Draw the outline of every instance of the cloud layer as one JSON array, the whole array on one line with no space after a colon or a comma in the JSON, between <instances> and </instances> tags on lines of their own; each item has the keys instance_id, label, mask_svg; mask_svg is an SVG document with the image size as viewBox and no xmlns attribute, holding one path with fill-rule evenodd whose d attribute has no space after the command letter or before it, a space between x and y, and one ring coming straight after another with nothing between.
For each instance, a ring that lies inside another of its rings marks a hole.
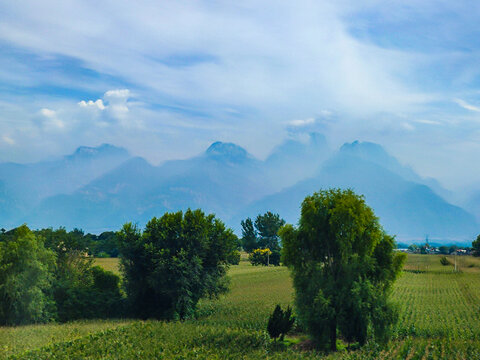
<instances>
[{"instance_id":1,"label":"cloud layer","mask_svg":"<svg viewBox=\"0 0 480 360\"><path fill-rule=\"evenodd\" d=\"M32 161L68 152L80 145L95 145L106 142L122 145L154 162L190 156L201 151L212 141L221 140L239 143L261 158L292 132L316 130L324 132L333 145L357 139L379 142L423 175L438 177L451 188L480 180L480 171L469 166L478 157L480 136L478 111L479 53L478 7L466 7L471 2L421 1L363 2L361 7L354 1L243 2L235 5L206 1L141 1L130 4L116 1L69 1L60 3L48 0L4 2L0 3L0 61L0 161Z\"/></svg>"}]
</instances>

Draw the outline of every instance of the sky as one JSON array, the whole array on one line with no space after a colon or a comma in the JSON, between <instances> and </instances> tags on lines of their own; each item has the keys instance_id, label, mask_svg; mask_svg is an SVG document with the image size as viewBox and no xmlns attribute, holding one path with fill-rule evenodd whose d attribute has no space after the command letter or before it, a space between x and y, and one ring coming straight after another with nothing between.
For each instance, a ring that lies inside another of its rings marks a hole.
<instances>
[{"instance_id":1,"label":"sky","mask_svg":"<svg viewBox=\"0 0 480 360\"><path fill-rule=\"evenodd\" d=\"M480 166L476 165L480 152L480 4L471 1L347 0L325 1L253 1L231 2L205 1L23 1L0 0L0 161L31 162L53 158L73 152L78 146L94 146L105 143L121 146L155 164L165 160L191 157L202 152L214 141L228 141L241 145L258 158L265 158L272 149L287 138L311 131L323 132L332 148L356 140L378 142L404 164L409 165L422 176L436 178L446 187L453 190L474 187L480 182Z\"/></svg>"}]
</instances>

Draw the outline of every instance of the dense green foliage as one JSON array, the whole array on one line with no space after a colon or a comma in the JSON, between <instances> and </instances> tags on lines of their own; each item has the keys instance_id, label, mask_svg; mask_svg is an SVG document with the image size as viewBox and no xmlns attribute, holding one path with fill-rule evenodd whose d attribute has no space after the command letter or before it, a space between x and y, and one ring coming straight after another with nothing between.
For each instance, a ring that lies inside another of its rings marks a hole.
<instances>
[{"instance_id":1,"label":"dense green foliage","mask_svg":"<svg viewBox=\"0 0 480 360\"><path fill-rule=\"evenodd\" d=\"M187 210L184 214L180 212L164 214L161 218L153 218L147 224L143 233L135 226L129 223L125 224L119 235L122 271L129 303L133 315L143 318L158 318L163 319L188 318L192 316L199 300L204 297L215 297L227 290L226 272L228 267L228 262L238 245L237 238L230 229L226 229L223 223L212 215L206 215L200 210Z\"/></svg>"},{"instance_id":2,"label":"dense green foliage","mask_svg":"<svg viewBox=\"0 0 480 360\"><path fill-rule=\"evenodd\" d=\"M64 229L53 230L48 229L32 232L24 225L12 231L2 234L0 244L0 299L1 306L0 315L1 322L13 324L22 324L58 320L63 322L76 319L118 317L123 315L123 301L120 289L120 277L93 265L93 258L88 256L88 252L82 231L76 230L67 233Z\"/></svg>"},{"instance_id":3,"label":"dense green foliage","mask_svg":"<svg viewBox=\"0 0 480 360\"><path fill-rule=\"evenodd\" d=\"M472 244L473 255L477 257L480 257L480 235L478 235L476 239L476 240L473 241Z\"/></svg>"},{"instance_id":4,"label":"dense green foliage","mask_svg":"<svg viewBox=\"0 0 480 360\"><path fill-rule=\"evenodd\" d=\"M66 277L60 277L56 283L54 294L58 313L58 320L63 322L80 319L103 318L117 318L124 315L123 302L123 298L120 290L119 277L113 273L105 270L97 266L90 266L81 272L75 269Z\"/></svg>"},{"instance_id":5,"label":"dense green foliage","mask_svg":"<svg viewBox=\"0 0 480 360\"><path fill-rule=\"evenodd\" d=\"M56 253L56 266L54 274L53 297L55 301L58 320L62 322L79 319L98 318L119 317L123 316L122 303L122 295L120 291L120 278L114 274L93 266L93 258L89 255L89 238L80 230L76 229L70 232L62 228L56 230L50 229L44 229L37 231L37 235L45 238L45 245Z\"/></svg>"},{"instance_id":6,"label":"dense green foliage","mask_svg":"<svg viewBox=\"0 0 480 360\"><path fill-rule=\"evenodd\" d=\"M52 285L53 271L55 264L55 254L44 247L43 240L32 233L25 224L7 236L3 236L0 240L0 324L22 324L47 321L53 317L55 311L52 302Z\"/></svg>"},{"instance_id":7,"label":"dense green foliage","mask_svg":"<svg viewBox=\"0 0 480 360\"><path fill-rule=\"evenodd\" d=\"M258 244L260 248L269 248L273 251L279 248L279 239L278 232L281 227L285 224L285 220L280 218L279 214L275 214L268 212L262 215L258 215L255 221L255 226L257 230L259 237Z\"/></svg>"},{"instance_id":8,"label":"dense green foliage","mask_svg":"<svg viewBox=\"0 0 480 360\"><path fill-rule=\"evenodd\" d=\"M251 218L247 218L247 219L241 221L242 231L242 236L241 240L242 246L245 251L249 253L258 248L257 233L257 231L255 230L253 222Z\"/></svg>"},{"instance_id":9,"label":"dense green foliage","mask_svg":"<svg viewBox=\"0 0 480 360\"><path fill-rule=\"evenodd\" d=\"M271 338L276 339L280 336L280 341L284 341L284 336L290 331L295 321L295 317L292 316L292 310L290 306L284 311L278 303L273 312L270 316L268 320L267 326L267 330Z\"/></svg>"},{"instance_id":10,"label":"dense green foliage","mask_svg":"<svg viewBox=\"0 0 480 360\"><path fill-rule=\"evenodd\" d=\"M478 319L476 304L480 304L480 259L467 256L457 257L461 272L453 273L450 267L443 267L439 261L440 256L432 255L408 255L404 273L395 283L391 299L399 304L399 320L393 331L393 337L385 347L374 344L368 344L360 349L340 347L338 351L327 356L310 349L306 340L302 335L287 335L284 347L270 342L265 330L269 316L276 304L280 304L283 309L293 301L293 289L286 267L255 267L244 261L228 270L231 277L231 292L214 301L206 299L199 302L197 318L181 322L165 322L161 321L133 322L94 321L15 327L0 327L0 360L12 356L16 359L52 359L56 358L87 359L111 358L120 359L262 359L279 360L308 359L450 359L478 359L480 352L480 323Z\"/></svg>"},{"instance_id":11,"label":"dense green foliage","mask_svg":"<svg viewBox=\"0 0 480 360\"><path fill-rule=\"evenodd\" d=\"M104 232L99 235L91 234L90 233L86 234L80 229L75 229L69 232L68 232L63 228L55 229L48 228L35 231L35 234L42 236L45 240L45 246L54 250L60 246L64 246L69 249L83 251L95 257L118 257L118 246L116 233L111 231Z\"/></svg>"},{"instance_id":12,"label":"dense green foliage","mask_svg":"<svg viewBox=\"0 0 480 360\"><path fill-rule=\"evenodd\" d=\"M387 299L392 285L403 265L404 254L392 252L395 247L394 238L384 233L373 212L365 203L364 199L350 190L332 189L318 192L305 198L302 204L301 215L298 229L288 224L280 232L284 247L284 262L291 268L296 295L295 301L299 320L318 345L328 344L331 350L337 350L337 332L349 343L357 341L364 345L369 337L374 337L378 340L385 340L389 328L395 319L395 311Z\"/></svg>"},{"instance_id":13,"label":"dense green foliage","mask_svg":"<svg viewBox=\"0 0 480 360\"><path fill-rule=\"evenodd\" d=\"M236 250L235 250L231 252L227 258L227 263L230 265L237 265L240 263L241 257L240 251Z\"/></svg>"},{"instance_id":14,"label":"dense green foliage","mask_svg":"<svg viewBox=\"0 0 480 360\"><path fill-rule=\"evenodd\" d=\"M252 265L256 266L260 265L267 266L269 265L270 255L271 257L272 253L268 248L266 249L256 249L251 252L248 257L248 258Z\"/></svg>"},{"instance_id":15,"label":"dense green foliage","mask_svg":"<svg viewBox=\"0 0 480 360\"><path fill-rule=\"evenodd\" d=\"M448 255L449 253L449 248L446 246L440 246L439 249L440 254Z\"/></svg>"},{"instance_id":16,"label":"dense green foliage","mask_svg":"<svg viewBox=\"0 0 480 360\"><path fill-rule=\"evenodd\" d=\"M446 256L442 256L440 259L440 263L444 266L452 265L451 264L449 260L448 260Z\"/></svg>"},{"instance_id":17,"label":"dense green foliage","mask_svg":"<svg viewBox=\"0 0 480 360\"><path fill-rule=\"evenodd\" d=\"M268 212L262 215L260 213L256 218L254 223L250 217L241 222L242 228L242 237L241 241L243 249L250 254L259 249L269 249L270 253L263 262L259 252L250 256L253 265L258 265L260 264L265 265L269 264L276 265L280 265L281 253L281 248L279 242L278 230L286 223L278 214Z\"/></svg>"}]
</instances>

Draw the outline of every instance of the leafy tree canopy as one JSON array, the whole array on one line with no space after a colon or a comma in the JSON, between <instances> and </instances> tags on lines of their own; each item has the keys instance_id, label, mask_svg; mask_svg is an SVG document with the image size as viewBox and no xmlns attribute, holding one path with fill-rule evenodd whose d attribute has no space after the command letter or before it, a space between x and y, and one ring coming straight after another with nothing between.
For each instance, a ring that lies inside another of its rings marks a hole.
<instances>
[{"instance_id":1,"label":"leafy tree canopy","mask_svg":"<svg viewBox=\"0 0 480 360\"><path fill-rule=\"evenodd\" d=\"M199 299L206 296L214 297L227 290L226 274L228 262L238 245L237 239L232 230L226 229L224 224L213 215L206 215L200 210L189 210L185 212L167 213L160 218L154 218L149 221L143 233L134 225L127 223L119 233L121 263L128 299L134 315L144 318L187 318L192 316Z\"/></svg>"},{"instance_id":2,"label":"leafy tree canopy","mask_svg":"<svg viewBox=\"0 0 480 360\"><path fill-rule=\"evenodd\" d=\"M476 239L472 243L473 255L477 257L479 257L480 255L480 235L478 235Z\"/></svg>"},{"instance_id":3,"label":"leafy tree canopy","mask_svg":"<svg viewBox=\"0 0 480 360\"><path fill-rule=\"evenodd\" d=\"M241 240L242 246L245 251L249 253L253 251L254 249L258 248L257 233L256 229L254 228L254 224L251 218L247 218L247 219L241 221L242 231L242 238Z\"/></svg>"},{"instance_id":4,"label":"leafy tree canopy","mask_svg":"<svg viewBox=\"0 0 480 360\"><path fill-rule=\"evenodd\" d=\"M272 250L279 248L279 244L278 242L279 238L278 233L279 229L285 224L285 220L280 218L279 214L273 214L272 212L268 212L263 215L258 215L255 221L255 226L258 232L259 238L259 247L264 248L268 248Z\"/></svg>"},{"instance_id":5,"label":"leafy tree canopy","mask_svg":"<svg viewBox=\"0 0 480 360\"><path fill-rule=\"evenodd\" d=\"M6 325L23 324L50 320L54 315L55 311L51 294L52 280L52 272L55 266L55 254L44 247L43 239L34 235L27 226L23 225L19 227L9 236L4 237L0 243L0 323Z\"/></svg>"},{"instance_id":6,"label":"leafy tree canopy","mask_svg":"<svg viewBox=\"0 0 480 360\"><path fill-rule=\"evenodd\" d=\"M395 320L395 311L387 299L392 285L402 268L406 255L394 252L395 245L394 238L384 232L373 212L366 204L363 197L357 195L351 190L330 189L320 191L304 199L301 209L301 216L298 229L288 224L279 231L283 242L284 263L290 267L292 274L296 296L296 311L300 321L318 344L329 345L331 350L336 350L337 332L348 342L358 341L362 345L370 335L379 340L386 340L389 327Z\"/></svg>"},{"instance_id":7,"label":"leafy tree canopy","mask_svg":"<svg viewBox=\"0 0 480 360\"><path fill-rule=\"evenodd\" d=\"M249 253L256 249L269 249L273 252L279 254L280 249L278 231L286 223L278 214L274 214L271 212L267 212L263 215L259 214L256 218L254 223L250 217L242 221L241 220L242 232L242 239L241 241L243 249Z\"/></svg>"}]
</instances>

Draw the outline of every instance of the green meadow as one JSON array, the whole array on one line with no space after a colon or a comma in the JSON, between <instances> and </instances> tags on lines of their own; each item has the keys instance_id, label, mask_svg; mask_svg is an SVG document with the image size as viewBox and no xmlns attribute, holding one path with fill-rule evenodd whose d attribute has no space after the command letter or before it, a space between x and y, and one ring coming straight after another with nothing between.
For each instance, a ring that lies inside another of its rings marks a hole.
<instances>
[{"instance_id":1,"label":"green meadow","mask_svg":"<svg viewBox=\"0 0 480 360\"><path fill-rule=\"evenodd\" d=\"M33 325L17 327L0 327L0 359L109 359L313 359L317 358L344 359L480 359L480 260L469 256L457 256L458 272L454 272L454 256L448 257L452 265L442 266L438 255L409 255L403 273L395 285L392 297L399 307L400 318L391 341L384 347L374 344L368 344L361 350L342 348L338 352L327 356L311 350L304 336L290 334L284 344L276 344L270 341L266 332L267 319L276 304L287 305L293 303L293 291L288 269L284 267L254 267L243 258L240 265L231 267L229 273L231 280L231 291L217 300L204 300L200 303L196 319L179 322L145 321L132 320L84 321L60 324ZM98 259L97 264L113 271L118 271L117 259Z\"/></svg>"}]
</instances>

